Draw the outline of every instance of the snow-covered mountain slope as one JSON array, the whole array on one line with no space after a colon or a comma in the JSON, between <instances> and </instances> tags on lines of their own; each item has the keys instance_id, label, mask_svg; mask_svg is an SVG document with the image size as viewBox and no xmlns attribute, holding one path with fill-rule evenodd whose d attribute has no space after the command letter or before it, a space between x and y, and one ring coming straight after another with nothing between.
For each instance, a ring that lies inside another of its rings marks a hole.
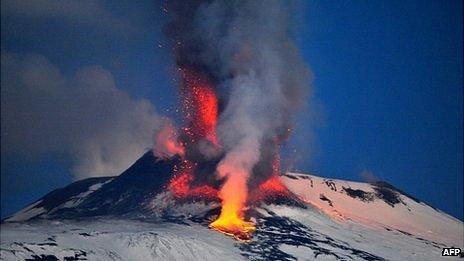
<instances>
[{"instance_id":1,"label":"snow-covered mountain slope","mask_svg":"<svg viewBox=\"0 0 464 261\"><path fill-rule=\"evenodd\" d=\"M462 222L422 202L403 193L387 183L377 182L373 184L323 178L306 174L288 173L281 177L285 185L302 200L321 210L329 216L341 222L348 220L367 225L372 228L396 230L402 233L415 235L416 237L444 243L449 245L462 246L464 238L464 226Z\"/></svg>"},{"instance_id":2,"label":"snow-covered mountain slope","mask_svg":"<svg viewBox=\"0 0 464 261\"><path fill-rule=\"evenodd\" d=\"M61 218L78 218L103 215L115 215L136 214L142 212L146 212L145 204L157 194L165 189L165 185L172 176L172 170L174 165L179 162L180 158L175 157L168 160L161 160L155 157L151 151L146 153L131 166L119 176L111 177L90 178L75 182L63 188L55 190L46 195L34 203L10 217L5 219L6 222L19 221L25 221L40 218L44 219Z\"/></svg>"},{"instance_id":3,"label":"snow-covered mountain slope","mask_svg":"<svg viewBox=\"0 0 464 261\"><path fill-rule=\"evenodd\" d=\"M352 221L336 222L314 208L303 208L280 205L263 205L254 213L257 230L251 242L242 243L209 229L207 225L213 216L171 216L167 218L137 220L133 219L109 217L87 218L83 220L37 220L25 223L2 223L2 235L0 255L2 260L296 260L440 260L443 244L418 238L412 235L394 230L377 230ZM190 204L192 210L196 204ZM198 208L205 207L200 204Z\"/></svg>"},{"instance_id":4,"label":"snow-covered mountain slope","mask_svg":"<svg viewBox=\"0 0 464 261\"><path fill-rule=\"evenodd\" d=\"M111 181L112 177L104 177L100 178L90 178L76 182L64 188L55 190L45 196L32 204L21 210L9 218L4 221L11 222L25 221L39 217L44 218L50 217L62 210L71 209L75 209L93 193L101 188L105 184Z\"/></svg>"},{"instance_id":5,"label":"snow-covered mountain slope","mask_svg":"<svg viewBox=\"0 0 464 261\"><path fill-rule=\"evenodd\" d=\"M219 260L238 260L242 258L238 249L234 250L234 240L217 233L213 233L199 224L184 225L172 223L153 223L124 219L101 218L83 221L37 221L25 224L12 223L2 225L2 232L1 259L6 260Z\"/></svg>"},{"instance_id":6,"label":"snow-covered mountain slope","mask_svg":"<svg viewBox=\"0 0 464 261\"><path fill-rule=\"evenodd\" d=\"M172 176L172 167L180 159L159 160L149 151L120 176L82 180L52 192L2 222L0 259L7 260L235 260L243 259L260 260L315 260L438 260L441 256L441 248L454 246L463 248L464 234L462 222L409 196L386 183L364 183L327 179L306 174L286 173L279 178L294 195L291 197L263 203L247 211L258 228L250 242L242 243L208 228L208 224L218 216L220 209L219 201L211 200L178 201L165 187L166 183Z\"/></svg>"}]
</instances>

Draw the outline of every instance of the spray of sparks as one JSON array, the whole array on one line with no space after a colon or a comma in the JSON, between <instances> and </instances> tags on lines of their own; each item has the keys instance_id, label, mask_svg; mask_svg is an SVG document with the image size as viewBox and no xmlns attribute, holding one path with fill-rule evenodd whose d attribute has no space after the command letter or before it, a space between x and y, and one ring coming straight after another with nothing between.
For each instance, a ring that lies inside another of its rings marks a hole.
<instances>
[{"instance_id":1,"label":"spray of sparks","mask_svg":"<svg viewBox=\"0 0 464 261\"><path fill-rule=\"evenodd\" d=\"M247 203L261 201L270 196L281 195L288 195L288 191L278 177L280 170L280 164L278 155L276 155L273 164L273 175L248 196L246 173L234 166L218 166L217 172L227 173L225 180L219 190L205 184L192 186L192 183L198 164L186 157L186 148L190 145L206 140L218 150L221 146L216 133L216 129L218 118L218 99L212 84L207 77L185 68L179 68L178 72L184 82L181 89L182 103L182 111L187 124L182 130L186 141L178 142L174 128L170 126L160 132L157 138L171 154L180 155L183 159L179 166L175 167L173 177L168 184L168 188L176 198L183 199L191 197L221 201L221 212L218 218L209 225L210 228L243 241L249 241L256 228L254 223L246 220L245 214Z\"/></svg>"}]
</instances>

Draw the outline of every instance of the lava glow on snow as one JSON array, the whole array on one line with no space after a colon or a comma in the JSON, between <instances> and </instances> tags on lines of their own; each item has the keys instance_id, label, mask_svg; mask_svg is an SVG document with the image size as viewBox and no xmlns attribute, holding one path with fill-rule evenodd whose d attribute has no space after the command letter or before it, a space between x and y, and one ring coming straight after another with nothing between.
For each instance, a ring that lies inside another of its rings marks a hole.
<instances>
[{"instance_id":1,"label":"lava glow on snow","mask_svg":"<svg viewBox=\"0 0 464 261\"><path fill-rule=\"evenodd\" d=\"M219 112L219 102L212 82L205 76L185 68L179 68L178 72L183 81L181 88L182 111L186 125L177 136L176 131L171 124L158 133L157 142L161 144L165 155L180 155L182 159L181 163L174 170L174 175L167 187L175 197L180 199L191 197L217 200L221 202L221 212L218 218L209 225L210 228L235 238L241 241L249 241L256 228L253 222L246 220L245 214L248 204L255 203L273 195L283 195L288 193L287 189L283 186L277 176L280 168L277 154L273 163L271 177L260 184L252 193L248 193L247 175L239 167L226 165L215 166L217 172L227 173L227 176L220 181L218 186L204 182L199 184L194 182L196 175L211 175L216 173L202 173L198 166L212 160L198 157L198 153L192 152L198 149L198 147L207 145L212 150L217 152L221 150L221 145L216 134L216 128Z\"/></svg>"}]
</instances>

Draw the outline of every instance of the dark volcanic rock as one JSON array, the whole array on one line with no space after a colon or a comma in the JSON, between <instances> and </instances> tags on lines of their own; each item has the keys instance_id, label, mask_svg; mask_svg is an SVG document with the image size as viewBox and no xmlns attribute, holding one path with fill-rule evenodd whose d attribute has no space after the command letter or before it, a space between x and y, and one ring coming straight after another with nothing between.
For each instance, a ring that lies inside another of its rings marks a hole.
<instances>
[{"instance_id":1,"label":"dark volcanic rock","mask_svg":"<svg viewBox=\"0 0 464 261\"><path fill-rule=\"evenodd\" d=\"M343 191L345 191L347 195L353 198L357 198L367 202L371 201L375 198L374 197L373 193L367 192L359 189L355 189L343 187Z\"/></svg>"},{"instance_id":2,"label":"dark volcanic rock","mask_svg":"<svg viewBox=\"0 0 464 261\"><path fill-rule=\"evenodd\" d=\"M84 210L88 210L95 209L95 211L90 211L89 215L118 215L136 211L143 211L143 204L156 193L161 192L172 176L174 166L180 162L180 158L176 157L166 160L161 160L155 157L150 150L138 160L129 168L100 189L90 195L79 207Z\"/></svg>"},{"instance_id":3,"label":"dark volcanic rock","mask_svg":"<svg viewBox=\"0 0 464 261\"><path fill-rule=\"evenodd\" d=\"M144 205L153 195L162 191L169 180L172 176L174 166L180 162L180 158L176 157L166 160L162 160L157 158L153 155L152 151L148 151L130 167L120 175L115 177L104 177L90 178L75 182L63 188L57 189L47 194L36 202L40 202L33 208L44 208L47 218L77 218L104 215L121 215L139 213L144 212ZM79 194L88 192L90 187L97 184L104 184L101 188L80 199ZM65 207L66 203L74 201L73 200L84 200L76 206ZM41 218L40 215L33 218Z\"/></svg>"}]
</instances>

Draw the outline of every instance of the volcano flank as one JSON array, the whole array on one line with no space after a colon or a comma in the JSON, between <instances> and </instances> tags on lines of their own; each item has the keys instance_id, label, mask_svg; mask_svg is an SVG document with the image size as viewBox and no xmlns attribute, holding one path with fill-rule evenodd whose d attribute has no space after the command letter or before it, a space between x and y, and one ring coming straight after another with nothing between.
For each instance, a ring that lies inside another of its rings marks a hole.
<instances>
[{"instance_id":1,"label":"volcano flank","mask_svg":"<svg viewBox=\"0 0 464 261\"><path fill-rule=\"evenodd\" d=\"M141 259L165 259L180 260L201 258L206 259L292 260L296 258L377 260L410 258L412 254L422 260L436 260L444 246L463 246L463 226L462 222L416 199L411 198L386 182L365 183L328 179L306 174L294 173L284 173L266 181L256 191L251 191L244 218L256 228L252 234L224 236L209 225L221 214L221 204L214 184L191 184L184 194L180 194L169 187L176 178L176 166L183 160L179 156L163 159L155 157L150 150L119 176L84 179L53 191L2 222L2 232L5 232L1 247L1 255L8 260L51 258L83 260L110 259L116 255L123 260L137 257Z\"/></svg>"},{"instance_id":2,"label":"volcano flank","mask_svg":"<svg viewBox=\"0 0 464 261\"><path fill-rule=\"evenodd\" d=\"M167 159L156 158L152 151L148 151L130 167L120 175L115 177L107 177L91 178L75 182L66 187L51 192L33 204L35 209L42 209L43 213L28 217L28 219L45 218L49 219L60 218L67 218L71 219L107 215L138 217L151 217L161 214L153 211L153 207L158 211L169 211L155 206L157 196L165 196L175 204L184 204L199 201L217 206L213 212L218 212L217 204L220 200L217 195L218 184L210 184L194 183L190 185L178 178L177 167L183 160L178 156ZM261 202L285 204L304 207L303 203L295 196L287 190L281 182L276 179L263 184L253 195L250 199L250 204L256 205ZM16 221L16 218L12 217L6 221ZM188 188L183 186L193 186Z\"/></svg>"}]
</instances>

